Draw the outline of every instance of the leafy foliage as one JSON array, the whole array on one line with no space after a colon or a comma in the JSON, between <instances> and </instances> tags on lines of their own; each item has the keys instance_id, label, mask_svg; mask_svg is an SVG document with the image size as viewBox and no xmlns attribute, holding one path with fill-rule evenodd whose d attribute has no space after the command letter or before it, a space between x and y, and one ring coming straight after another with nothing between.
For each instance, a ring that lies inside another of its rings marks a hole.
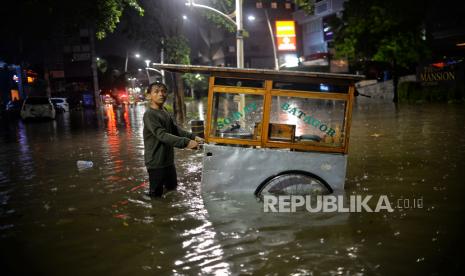
<instances>
[{"instance_id":1,"label":"leafy foliage","mask_svg":"<svg viewBox=\"0 0 465 276\"><path fill-rule=\"evenodd\" d=\"M190 48L189 48L187 39L184 36L180 35L179 36L175 36L167 38L166 43L166 45L167 63L180 64L190 64Z\"/></svg>"},{"instance_id":2,"label":"leafy foliage","mask_svg":"<svg viewBox=\"0 0 465 276\"><path fill-rule=\"evenodd\" d=\"M114 31L118 24L123 11L127 8L134 9L142 16L144 12L138 2L140 0L81 0L72 2L71 7L61 0L46 0L42 1L32 0L19 0L17 1L5 1L2 5L0 12L0 17L9 24L15 24L14 28L19 35L43 37L48 37L58 30L79 27L83 28L86 27L94 29L98 38L102 38ZM6 27L3 31L11 31L12 28Z\"/></svg>"},{"instance_id":3,"label":"leafy foliage","mask_svg":"<svg viewBox=\"0 0 465 276\"><path fill-rule=\"evenodd\" d=\"M108 69L108 64L106 60L101 58L96 61L97 69L100 71L98 72L105 73Z\"/></svg>"},{"instance_id":4,"label":"leafy foliage","mask_svg":"<svg viewBox=\"0 0 465 276\"><path fill-rule=\"evenodd\" d=\"M208 78L207 78L203 75L198 74L186 73L182 77L186 84L188 88L193 88L191 89L197 90L204 91L208 89Z\"/></svg>"},{"instance_id":5,"label":"leafy foliage","mask_svg":"<svg viewBox=\"0 0 465 276\"><path fill-rule=\"evenodd\" d=\"M337 55L347 57L352 62L371 60L378 61L391 62L396 61L399 66L406 67L418 61L428 53L427 42L422 38L423 34L425 18L424 5L419 0L407 1L394 0L392 1L370 0L351 0L344 3L344 9L342 18L329 23L334 27L335 46Z\"/></svg>"},{"instance_id":6,"label":"leafy foliage","mask_svg":"<svg viewBox=\"0 0 465 276\"><path fill-rule=\"evenodd\" d=\"M116 28L123 11L126 7L130 7L134 9L142 16L144 13L144 11L139 4L137 0L98 0L97 2L95 22L96 30L96 34L97 38L101 39L105 37L107 33L113 32Z\"/></svg>"},{"instance_id":7,"label":"leafy foliage","mask_svg":"<svg viewBox=\"0 0 465 276\"><path fill-rule=\"evenodd\" d=\"M228 31L232 33L236 31L236 26L222 16L212 11L202 9L200 12L204 16L216 25L216 26L225 28ZM226 14L232 14L235 10L235 4L233 0L213 0L207 5L222 12Z\"/></svg>"},{"instance_id":8,"label":"leafy foliage","mask_svg":"<svg viewBox=\"0 0 465 276\"><path fill-rule=\"evenodd\" d=\"M305 11L305 13L309 15L313 15L314 13L314 0L294 0L295 4L301 8L301 9Z\"/></svg>"}]
</instances>

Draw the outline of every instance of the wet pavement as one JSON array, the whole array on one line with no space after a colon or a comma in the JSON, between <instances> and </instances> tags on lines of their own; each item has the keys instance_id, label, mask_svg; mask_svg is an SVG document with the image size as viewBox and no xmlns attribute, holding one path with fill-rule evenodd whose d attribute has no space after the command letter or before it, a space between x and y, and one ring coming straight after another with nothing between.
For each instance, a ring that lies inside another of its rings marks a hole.
<instances>
[{"instance_id":1,"label":"wet pavement","mask_svg":"<svg viewBox=\"0 0 465 276\"><path fill-rule=\"evenodd\" d=\"M150 200L144 196L148 178L143 161L142 118L144 107L106 109L96 113L92 110L76 111L59 115L55 121L24 123L20 121L2 122L0 136L0 239L2 275L192 275L200 274L317 275L456 275L460 272L464 240L465 188L465 106L441 104L400 105L375 104L355 104L349 151L346 195L387 195L391 199L423 200L423 208L397 209L393 212L370 213L316 214L301 212L290 214L270 214L261 212L262 205L249 194L210 194L202 197L200 185L202 152L198 151L176 150L179 187L178 192L167 194L164 199ZM93 161L93 168L78 171L77 160ZM202 113L198 106L190 106L191 114Z\"/></svg>"}]
</instances>

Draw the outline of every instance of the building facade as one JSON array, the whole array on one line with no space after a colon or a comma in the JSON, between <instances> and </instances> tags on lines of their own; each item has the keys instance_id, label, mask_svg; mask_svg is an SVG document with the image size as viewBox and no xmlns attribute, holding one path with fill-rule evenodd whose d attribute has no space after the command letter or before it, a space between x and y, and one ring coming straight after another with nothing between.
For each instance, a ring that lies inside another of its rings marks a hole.
<instances>
[{"instance_id":1,"label":"building facade","mask_svg":"<svg viewBox=\"0 0 465 276\"><path fill-rule=\"evenodd\" d=\"M344 0L316 0L314 8L314 14L308 15L302 10L297 10L293 15L300 29L300 43L301 65L315 71L344 72L348 72L348 61L341 59L333 59L334 54L334 50L332 46L333 34L329 22L333 17L342 15Z\"/></svg>"}]
</instances>

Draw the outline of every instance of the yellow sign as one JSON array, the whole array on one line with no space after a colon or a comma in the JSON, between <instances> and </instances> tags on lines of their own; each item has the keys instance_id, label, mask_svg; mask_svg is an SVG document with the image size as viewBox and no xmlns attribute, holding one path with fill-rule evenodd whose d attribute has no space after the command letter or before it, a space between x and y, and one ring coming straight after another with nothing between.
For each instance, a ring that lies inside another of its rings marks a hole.
<instances>
[{"instance_id":1,"label":"yellow sign","mask_svg":"<svg viewBox=\"0 0 465 276\"><path fill-rule=\"evenodd\" d=\"M11 99L12 101L19 100L19 91L15 89L12 89L11 92Z\"/></svg>"},{"instance_id":2,"label":"yellow sign","mask_svg":"<svg viewBox=\"0 0 465 276\"><path fill-rule=\"evenodd\" d=\"M296 50L296 38L295 25L294 21L276 21L276 33L278 44L278 50L283 51Z\"/></svg>"}]
</instances>

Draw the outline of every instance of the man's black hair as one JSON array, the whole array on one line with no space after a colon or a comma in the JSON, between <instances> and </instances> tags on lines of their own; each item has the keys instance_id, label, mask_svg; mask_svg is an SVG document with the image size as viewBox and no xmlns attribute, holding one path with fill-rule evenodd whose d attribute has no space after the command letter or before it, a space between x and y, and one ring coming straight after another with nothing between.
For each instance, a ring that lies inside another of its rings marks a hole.
<instances>
[{"instance_id":1,"label":"man's black hair","mask_svg":"<svg viewBox=\"0 0 465 276\"><path fill-rule=\"evenodd\" d=\"M152 90L154 88L159 89L161 88L165 90L167 93L168 89L167 86L164 84L158 81L156 82L154 82L149 85L146 92L148 95Z\"/></svg>"}]
</instances>

